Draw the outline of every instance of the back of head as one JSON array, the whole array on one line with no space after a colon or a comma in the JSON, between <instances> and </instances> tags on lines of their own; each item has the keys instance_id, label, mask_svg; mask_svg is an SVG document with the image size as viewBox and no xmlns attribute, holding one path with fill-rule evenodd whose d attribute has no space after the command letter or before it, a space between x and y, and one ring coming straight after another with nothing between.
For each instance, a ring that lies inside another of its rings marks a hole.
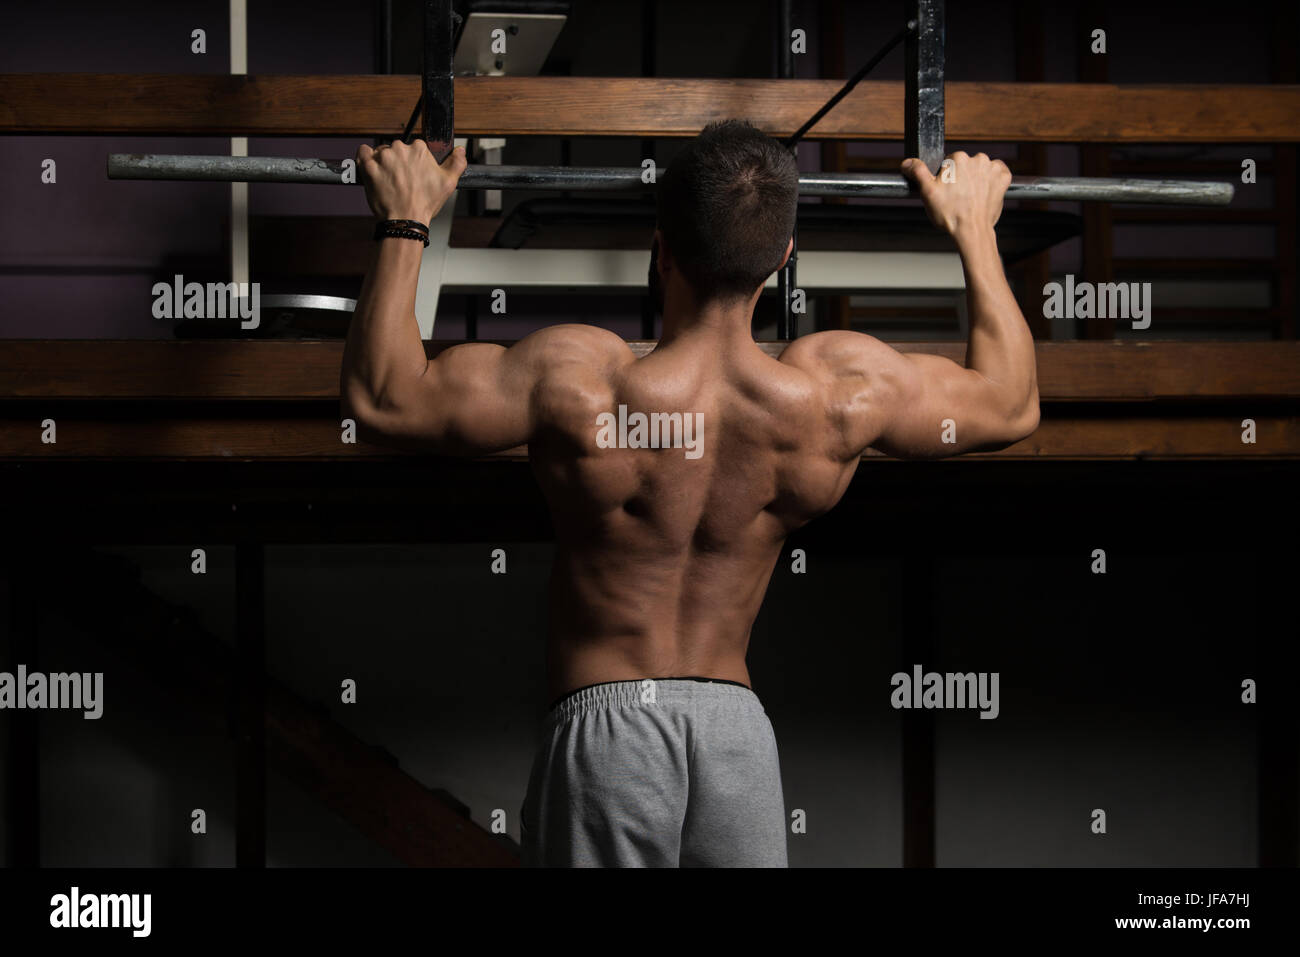
<instances>
[{"instance_id":1,"label":"back of head","mask_svg":"<svg viewBox=\"0 0 1300 957\"><path fill-rule=\"evenodd\" d=\"M792 154L747 121L727 120L709 124L671 163L657 190L658 224L671 256L697 296L706 301L748 297L781 265L794 228L798 194L798 169Z\"/></svg>"}]
</instances>

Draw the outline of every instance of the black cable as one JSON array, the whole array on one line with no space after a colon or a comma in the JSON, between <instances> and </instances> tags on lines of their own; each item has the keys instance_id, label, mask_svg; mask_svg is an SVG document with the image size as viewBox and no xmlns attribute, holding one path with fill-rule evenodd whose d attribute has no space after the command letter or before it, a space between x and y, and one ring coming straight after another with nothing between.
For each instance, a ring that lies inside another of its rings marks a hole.
<instances>
[{"instance_id":1,"label":"black cable","mask_svg":"<svg viewBox=\"0 0 1300 957\"><path fill-rule=\"evenodd\" d=\"M916 29L916 21L909 21L906 27L889 40L880 51L871 58L836 94L790 137L782 142L788 148L792 147L866 76L888 53Z\"/></svg>"}]
</instances>

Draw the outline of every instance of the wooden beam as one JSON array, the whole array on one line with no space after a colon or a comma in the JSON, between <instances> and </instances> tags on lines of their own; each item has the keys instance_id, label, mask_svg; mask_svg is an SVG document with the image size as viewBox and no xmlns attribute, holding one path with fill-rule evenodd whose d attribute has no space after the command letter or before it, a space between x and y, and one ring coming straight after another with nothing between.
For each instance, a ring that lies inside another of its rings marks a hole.
<instances>
[{"instance_id":1,"label":"wooden beam","mask_svg":"<svg viewBox=\"0 0 1300 957\"><path fill-rule=\"evenodd\" d=\"M55 74L0 74L0 133L138 134L143 135L370 136L400 132L420 92L419 77L370 75L278 76L59 73ZM947 138L967 142L1300 142L1300 85L1144 85L954 82L946 85ZM838 90L842 80L555 77L467 77L456 80L457 135L691 137L709 121L735 116L748 117L772 135L789 135ZM807 135L809 139L899 140L903 134L903 83L863 82Z\"/></svg>"},{"instance_id":2,"label":"wooden beam","mask_svg":"<svg viewBox=\"0 0 1300 957\"><path fill-rule=\"evenodd\" d=\"M1241 414L1170 417L1152 414L1132 416L1087 418L1049 407L1037 433L1001 452L973 454L962 458L981 459L1055 460L1248 459L1300 459L1300 415L1254 416L1257 427L1257 444L1242 444Z\"/></svg>"},{"instance_id":3,"label":"wooden beam","mask_svg":"<svg viewBox=\"0 0 1300 957\"><path fill-rule=\"evenodd\" d=\"M0 342L0 459L325 461L370 460L402 456L385 448L341 443L338 396L342 341L170 340L12 340ZM1300 342L1039 342L1036 347L1044 423L1032 438L993 455L1007 459L1300 458ZM938 354L964 362L965 343L893 343L900 351ZM1254 418L1259 438L1253 446L1240 443L1241 420ZM41 422L50 417L58 424L57 444L41 443ZM647 354L654 342L629 342L635 355ZM432 356L456 343L431 342L425 351ZM769 355L780 355L783 343L762 343ZM522 447L495 457L508 459L527 456Z\"/></svg>"},{"instance_id":4,"label":"wooden beam","mask_svg":"<svg viewBox=\"0 0 1300 957\"><path fill-rule=\"evenodd\" d=\"M17 417L0 407L0 460L97 460L332 461L385 460L413 454L365 444L343 445L336 407L328 402L301 407L296 414L225 414L213 416L168 416L159 409L146 414L109 418L97 411L89 415L84 407L49 414L58 424L58 443L42 444L39 414ZM1004 459L1300 459L1300 413L1270 409L1247 401L1230 410L1171 416L1155 411L1115 414L1072 411L1069 405L1046 405L1039 430L1032 437L1004 451L962 456L962 460L993 457ZM1251 446L1241 443L1241 421L1248 416L1257 422L1257 442ZM488 457L506 460L527 458L525 446Z\"/></svg>"},{"instance_id":5,"label":"wooden beam","mask_svg":"<svg viewBox=\"0 0 1300 957\"><path fill-rule=\"evenodd\" d=\"M0 401L20 399L77 399L337 401L343 346L342 340L195 340L0 340ZM1040 394L1044 402L1122 402L1183 399L1300 398L1300 342L1037 342L1036 348ZM890 342L899 351L935 353L964 363L964 342ZM457 343L438 340L424 344L430 357ZM628 343L638 357L650 351L655 343L642 340ZM767 341L759 345L770 355L779 356L786 344Z\"/></svg>"}]
</instances>

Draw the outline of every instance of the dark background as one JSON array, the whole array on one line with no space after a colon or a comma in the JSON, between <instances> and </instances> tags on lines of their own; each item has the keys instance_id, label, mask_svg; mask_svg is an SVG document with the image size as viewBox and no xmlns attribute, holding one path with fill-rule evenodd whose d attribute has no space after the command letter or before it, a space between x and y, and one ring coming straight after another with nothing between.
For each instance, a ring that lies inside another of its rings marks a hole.
<instances>
[{"instance_id":1,"label":"dark background","mask_svg":"<svg viewBox=\"0 0 1300 957\"><path fill-rule=\"evenodd\" d=\"M933 723L933 862L941 866L1243 866L1297 861L1295 706L1296 468L1292 463L866 463L837 509L790 541L809 555L805 576L781 561L753 635L750 667L780 744L787 810L805 809L809 833L790 837L791 865L901 865L926 838L928 728L889 708L889 675L919 662L928 670L1001 672L1001 717L942 712ZM422 785L447 792L481 825L504 808L512 837L542 710L545 588L552 548L549 524L525 464L421 461L336 465L38 463L1 465L6 576L0 596L0 669L105 671L106 715L0 713L0 861L61 866L235 864L237 740L225 715L194 705L204 673L235 676L237 552L254 547L264 560L267 674L365 742L383 749ZM220 272L228 227L228 188L209 184L107 183L101 169L107 151L221 152L227 139L9 137L0 142L0 334L7 338L165 338L172 330L148 314L148 288L182 256ZM0 71L226 72L224 3L29 4L0 36ZM1270 16L1224 4L1192 15L1183 3L1108 6L1112 82L1269 82ZM251 3L249 73L373 73L373 10L365 3ZM772 21L766 3L659 1L656 71L661 76L772 76ZM266 777L266 863L273 865L392 865L398 861L272 765ZM547 68L579 75L639 74L640 4L579 2ZM948 4L948 78L1014 80L1010 3ZM1117 228L1116 256L1271 256L1277 251L1267 226ZM636 335L640 304L632 297L534 298L505 320L480 312L480 336L518 338L540 324L578 318ZM360 191L253 185L254 215L366 214ZM515 141L504 162L636 165L639 141ZM1268 281L1187 279L1166 283L1160 300L1267 306ZM1046 80L1077 79L1077 4L1045 4ZM842 43L851 70L896 28L899 3L853 4ZM351 155L355 141L252 140L249 154ZM855 324L886 336L956 338L956 318L923 324ZM800 3L795 24L808 24L811 54L796 61L798 76L818 76L816 3ZM32 190L25 174L54 150L65 189ZM1259 338L1266 329L1200 324L1179 337ZM1079 239L1052 250L1051 273L1079 272ZM461 303L445 296L437 337L462 335ZM1049 172L1078 173L1077 147L1048 147ZM1272 186L1264 179L1236 202L1267 207ZM208 29L208 56L189 54L189 30ZM1242 679L1259 680L1261 705L1240 703ZM209 834L190 835L190 810L207 809ZM491 549L507 550L509 574L490 574ZM342 679L358 681L358 704L338 703ZM1093 548L1107 549L1108 574L1089 573ZM893 155L899 144L861 144L856 155ZM208 550L207 576L189 572L195 547ZM168 653L126 654L132 635ZM1107 811L1108 834L1089 832L1093 808ZM819 169L819 146L801 147L801 166ZM899 54L882 64L876 78L900 78ZM38 227L51 215L77 223L74 231ZM1217 146L1194 155L1239 156L1241 149ZM904 764L904 739L921 762Z\"/></svg>"},{"instance_id":2,"label":"dark background","mask_svg":"<svg viewBox=\"0 0 1300 957\"><path fill-rule=\"evenodd\" d=\"M899 865L904 842L903 718L889 706L890 675L920 662L927 670L1000 672L1000 717L981 721L975 712L939 712L934 727L935 859L939 865L1243 866L1294 851L1284 827L1296 817L1286 734L1294 731L1294 467L1273 465L897 463L866 462L840 506L790 540L807 553L807 574L792 575L786 551L754 630L750 670L779 737L787 808L807 811L808 833L790 839L792 865ZM137 470L107 464L7 469L6 482L19 496L3 517L19 542L4 599L11 628L4 657L46 670L105 671L105 717L93 722L66 711L39 714L39 812L43 864L234 864L235 742L223 717L195 695L213 675L235 675L235 554L251 537L265 541L267 672L362 740L383 748L423 785L451 792L482 825L501 807L514 835L536 728L546 704L542 665L550 530L525 464L414 462L353 467L155 465L156 488L139 488ZM273 865L396 863L272 765L267 780L267 861ZM31 822L13 814L14 795L30 813L32 780L9 781L9 842ZM209 811L210 834L194 839L187 825L193 807ZM1240 682L1257 678L1262 704L1241 704ZM190 574L191 548L207 548L207 576ZM338 703L342 679L358 681L356 705ZM508 574L490 574L492 548L507 550ZM1108 574L1091 574L1092 549L1107 549ZM1089 833L1093 808L1107 811L1107 835ZM134 642L153 643L147 660L134 654ZM98 548L99 542L166 541Z\"/></svg>"}]
</instances>

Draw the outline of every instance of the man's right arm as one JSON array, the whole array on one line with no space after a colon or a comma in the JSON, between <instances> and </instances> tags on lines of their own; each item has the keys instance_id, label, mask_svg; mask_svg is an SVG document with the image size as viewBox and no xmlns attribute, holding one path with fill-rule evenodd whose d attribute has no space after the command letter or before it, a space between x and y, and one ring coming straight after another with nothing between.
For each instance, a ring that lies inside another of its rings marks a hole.
<instances>
[{"instance_id":1,"label":"man's right arm","mask_svg":"<svg viewBox=\"0 0 1300 957\"><path fill-rule=\"evenodd\" d=\"M948 183L935 178L919 161L910 161L903 171L917 182L931 220L955 238L965 271L970 331L965 367L934 354L902 354L872 337L850 332L824 333L796 341L790 360L814 373L829 388L828 403L851 456L871 446L898 458L932 458L1005 447L1028 436L1037 428L1039 417L1034 342L1004 275L994 232L1010 174L1005 165L982 154L972 158L961 152L953 154L953 174Z\"/></svg>"}]
</instances>

